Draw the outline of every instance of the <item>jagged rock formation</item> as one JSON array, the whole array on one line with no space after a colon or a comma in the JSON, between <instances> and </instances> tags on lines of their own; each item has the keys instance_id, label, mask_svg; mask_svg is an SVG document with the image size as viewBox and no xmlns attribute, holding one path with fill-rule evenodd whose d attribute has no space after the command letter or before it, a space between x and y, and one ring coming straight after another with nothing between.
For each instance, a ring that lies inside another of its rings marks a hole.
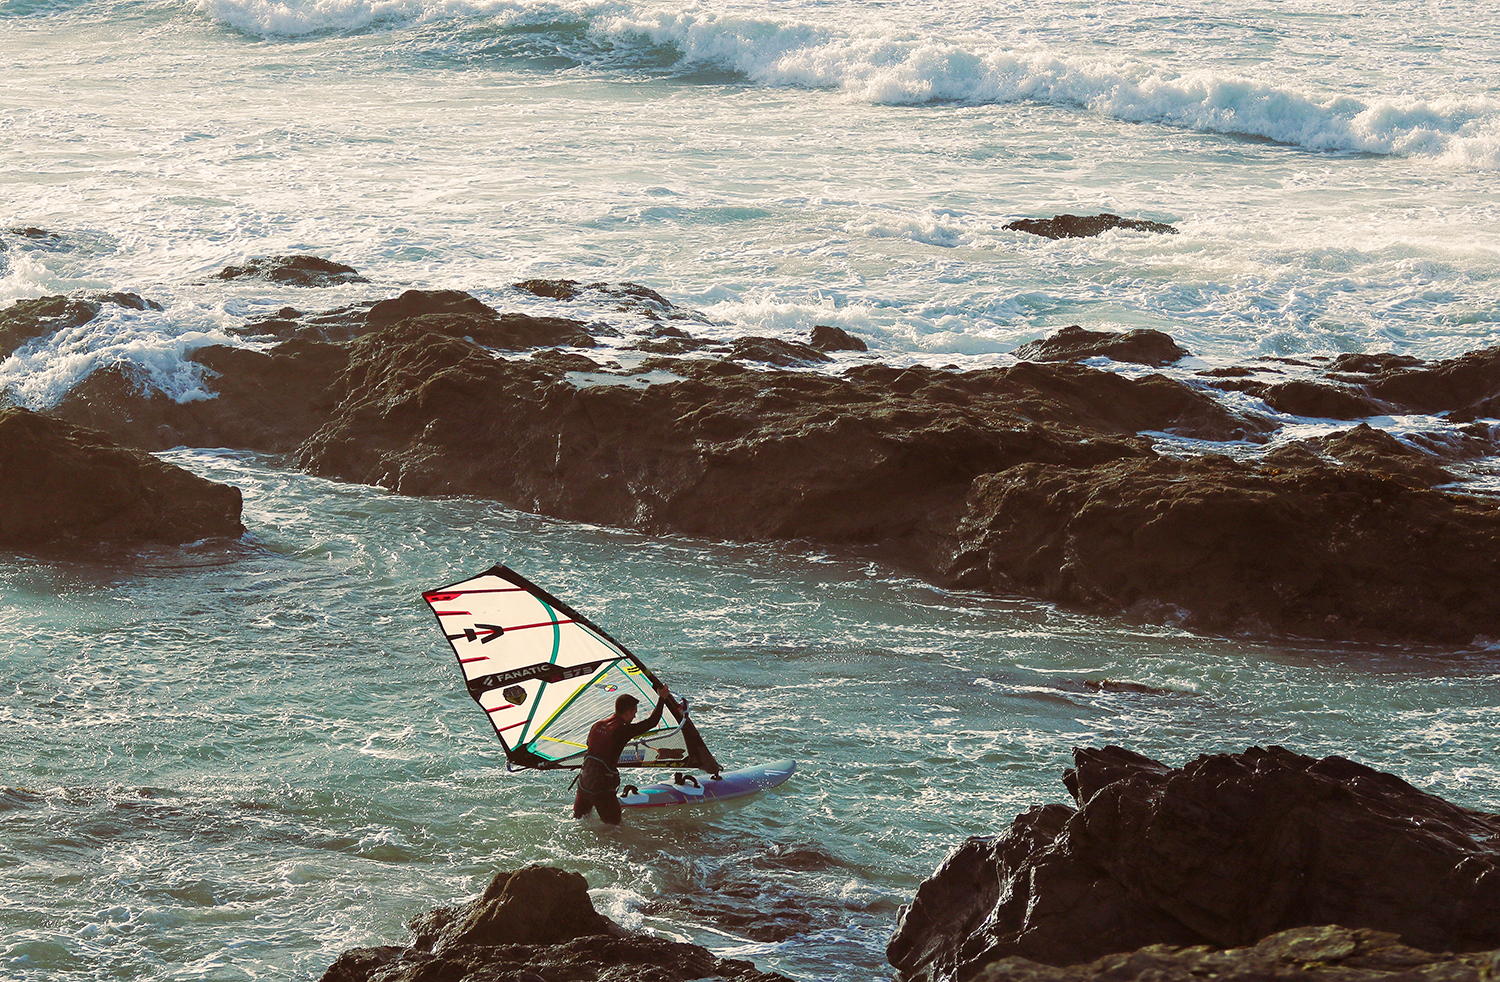
<instances>
[{"instance_id":1,"label":"jagged rock formation","mask_svg":"<svg viewBox=\"0 0 1500 982\"><path fill-rule=\"evenodd\" d=\"M1500 817L1455 806L1394 777L1337 756L1316 760L1276 747L1202 756L1177 769L1117 747L1079 750L1063 779L1078 808L1055 804L1030 810L999 836L971 838L950 855L901 913L887 953L906 981L965 982L997 959L1015 957L1053 965L1072 965L1150 945L1238 947L1294 927L1336 924L1397 934L1409 944L1431 951L1479 951L1500 948Z\"/></svg>"},{"instance_id":2,"label":"jagged rock formation","mask_svg":"<svg viewBox=\"0 0 1500 982\"><path fill-rule=\"evenodd\" d=\"M1271 416L1230 409L1211 385L1266 395L1265 369L1216 370L1194 386L1156 374L1132 378L1073 362L1097 354L1151 364L1181 356L1182 348L1157 331L1115 335L1069 328L1030 347L1036 360L979 372L863 364L839 373L811 370L829 357L812 345L765 337L713 342L687 334L666 299L637 286L538 281L517 285L537 294L601 298L651 312L652 324L632 347L659 355L628 371L580 353L613 327L566 318L501 313L462 291L417 291L312 315L289 307L243 328L270 347L208 346L191 353L215 398L177 404L118 367L95 372L52 411L138 447L229 446L287 455L321 476L385 486L407 494L468 494L568 519L737 540L803 539L871 551L940 582L1188 624L1198 629L1348 639L1462 643L1500 631L1500 513L1493 501L1441 489L1468 460L1496 453L1487 423L1398 439L1364 426L1314 440L1282 441L1262 455L1164 454L1159 434L1254 445L1280 427ZM1500 354L1481 353L1433 365L1377 355L1337 359L1326 373L1333 384L1384 408L1396 398L1478 412L1500 396Z\"/></svg>"},{"instance_id":3,"label":"jagged rock formation","mask_svg":"<svg viewBox=\"0 0 1500 982\"><path fill-rule=\"evenodd\" d=\"M1334 925L1294 929L1274 934L1252 946L1225 950L1204 946L1182 947L1155 944L1133 952L1113 954L1084 965L1057 967L1011 956L990 964L973 977L974 982L1199 982L1207 978L1222 982L1490 982L1500 975L1500 952L1457 954L1428 952L1402 944L1397 935L1364 929L1349 929Z\"/></svg>"},{"instance_id":4,"label":"jagged rock formation","mask_svg":"<svg viewBox=\"0 0 1500 982\"><path fill-rule=\"evenodd\" d=\"M1265 400L1273 409L1293 415L1346 420L1356 420L1384 414L1449 414L1450 421L1463 422L1500 416L1500 348L1486 348L1454 358L1431 363L1407 356L1387 354L1345 354L1332 359L1316 358L1311 361L1321 366L1322 378L1267 381L1257 376L1266 372L1277 373L1274 367L1216 369L1203 373L1209 384L1222 389L1247 392Z\"/></svg>"},{"instance_id":5,"label":"jagged rock formation","mask_svg":"<svg viewBox=\"0 0 1500 982\"><path fill-rule=\"evenodd\" d=\"M866 342L842 329L831 325L815 325L810 333L810 345L821 352L842 351L851 351L864 352L869 350Z\"/></svg>"},{"instance_id":6,"label":"jagged rock formation","mask_svg":"<svg viewBox=\"0 0 1500 982\"><path fill-rule=\"evenodd\" d=\"M1425 490L1442 472L1437 466L1397 456L1409 469L1339 465L1321 461L1311 450L1294 464L1292 450L1284 449L1263 467L1221 457L1119 459L1084 468L1032 462L976 478L970 490L948 573L956 583L997 592L1019 592L1098 609L1134 610L1153 620L1176 618L1198 630L1290 634L1369 640L1405 636L1462 644L1500 624L1500 596L1490 588L1500 583L1500 510L1490 501Z\"/></svg>"},{"instance_id":7,"label":"jagged rock formation","mask_svg":"<svg viewBox=\"0 0 1500 982\"><path fill-rule=\"evenodd\" d=\"M1172 225L1141 219L1128 219L1109 213L1103 213L1095 216L1057 215L1050 219L1020 219L1003 226L1007 230L1021 231L1054 239L1096 236L1115 228L1164 234L1176 234L1177 230Z\"/></svg>"},{"instance_id":8,"label":"jagged rock formation","mask_svg":"<svg viewBox=\"0 0 1500 982\"><path fill-rule=\"evenodd\" d=\"M107 304L135 310L162 310L161 305L131 293L94 293L70 296L60 295L18 301L0 313L0 361L29 341L54 334L59 331L83 325L97 317Z\"/></svg>"},{"instance_id":9,"label":"jagged rock formation","mask_svg":"<svg viewBox=\"0 0 1500 982\"><path fill-rule=\"evenodd\" d=\"M217 536L238 537L245 530L240 522L241 496L237 489L208 481L139 451L116 446L102 434L20 408L0 408L0 546L7 548L92 548L102 543L129 545L149 542L182 543Z\"/></svg>"},{"instance_id":10,"label":"jagged rock formation","mask_svg":"<svg viewBox=\"0 0 1500 982\"><path fill-rule=\"evenodd\" d=\"M252 258L243 264L227 266L214 277L221 280L256 279L283 285L305 287L324 287L333 285L370 282L353 267L314 255L291 255Z\"/></svg>"},{"instance_id":11,"label":"jagged rock formation","mask_svg":"<svg viewBox=\"0 0 1500 982\"><path fill-rule=\"evenodd\" d=\"M1072 324L1044 338L1021 346L1012 353L1017 359L1037 361L1080 361L1092 357L1103 356L1119 362L1136 363L1159 367L1173 363L1190 354L1165 333L1149 329L1128 331L1123 333L1091 331Z\"/></svg>"},{"instance_id":12,"label":"jagged rock formation","mask_svg":"<svg viewBox=\"0 0 1500 982\"><path fill-rule=\"evenodd\" d=\"M691 979L730 982L788 982L782 976L760 972L749 962L718 958L702 947L628 932L593 909L584 877L551 867L535 866L496 875L482 896L465 904L435 909L411 921L412 938L409 947L383 946L352 949L339 956L324 974L321 982L423 982L434 979L545 979L549 982L686 982Z\"/></svg>"}]
</instances>

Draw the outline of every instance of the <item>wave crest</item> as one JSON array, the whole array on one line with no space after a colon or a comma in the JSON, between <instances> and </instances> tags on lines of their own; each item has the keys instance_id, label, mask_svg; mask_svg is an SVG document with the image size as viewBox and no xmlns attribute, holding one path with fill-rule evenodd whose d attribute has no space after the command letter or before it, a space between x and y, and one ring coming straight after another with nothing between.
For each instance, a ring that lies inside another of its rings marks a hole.
<instances>
[{"instance_id":1,"label":"wave crest","mask_svg":"<svg viewBox=\"0 0 1500 982\"><path fill-rule=\"evenodd\" d=\"M1085 109L1127 121L1263 139L1311 150L1431 158L1461 169L1500 170L1500 100L1490 95L1378 96L1366 100L1207 69L1174 74L1140 60L1108 60L1035 48L1014 49L974 36L966 41L939 40L889 23L852 29L760 15L638 7L625 2L598 4L527 3L523 0L195 0L199 12L250 34L285 35L464 22L465 30L450 42L456 49L475 44L473 21L487 19L490 38L518 30L527 31L526 56L535 65L538 48L551 43L561 63L602 71L727 72L764 86L833 89L868 103L902 105L947 102L1001 104L1026 101ZM628 55L648 47L656 54L645 62ZM491 55L509 50L503 44L479 49Z\"/></svg>"}]
</instances>

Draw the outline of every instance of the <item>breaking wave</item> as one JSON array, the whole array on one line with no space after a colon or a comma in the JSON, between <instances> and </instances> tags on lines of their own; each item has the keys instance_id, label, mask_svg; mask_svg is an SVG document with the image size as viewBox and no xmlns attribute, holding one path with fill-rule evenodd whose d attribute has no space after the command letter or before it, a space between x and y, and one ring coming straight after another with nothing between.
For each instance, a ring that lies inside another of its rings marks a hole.
<instances>
[{"instance_id":1,"label":"breaking wave","mask_svg":"<svg viewBox=\"0 0 1500 982\"><path fill-rule=\"evenodd\" d=\"M487 57L609 72L649 70L669 74L726 73L758 85L837 90L856 100L877 104L965 103L981 105L1026 102L1078 108L1126 121L1266 140L1314 151L1424 158L1464 170L1500 170L1500 100L1487 93L1442 95L1376 94L1360 97L1209 69L1178 72L1128 56L1111 60L1035 47L1015 48L975 35L963 41L940 40L893 24L860 29L698 10L673 11L620 4L529 4L515 0L196 0L196 10L237 30L263 37L358 31L374 28L450 28L439 40L425 39L459 60Z\"/></svg>"}]
</instances>

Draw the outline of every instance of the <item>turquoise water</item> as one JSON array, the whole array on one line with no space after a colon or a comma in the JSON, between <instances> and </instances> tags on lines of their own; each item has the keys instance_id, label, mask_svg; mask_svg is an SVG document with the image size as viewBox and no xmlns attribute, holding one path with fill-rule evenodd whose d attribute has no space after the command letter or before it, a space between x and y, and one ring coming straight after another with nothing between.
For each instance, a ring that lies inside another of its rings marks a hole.
<instances>
[{"instance_id":1,"label":"turquoise water","mask_svg":"<svg viewBox=\"0 0 1500 982\"><path fill-rule=\"evenodd\" d=\"M0 796L0 964L11 979L304 979L350 945L399 942L409 916L478 892L494 871L542 861L584 873L600 908L625 924L696 942L803 980L886 978L882 951L898 906L964 836L996 832L1031 804L1066 799L1058 777L1072 746L1119 743L1176 764L1200 753L1277 743L1311 754L1345 753L1465 805L1500 811L1500 659L1490 650L1435 652L1277 646L1192 636L1061 612L1042 604L942 592L872 563L797 549L655 538L537 518L482 501L413 499L309 478L246 455L177 450L167 459L245 489L247 536L241 544L207 543L104 563L0 560L5 790ZM722 811L631 816L619 831L570 819L566 776L507 772L485 719L469 698L419 592L500 561L511 563L607 626L696 704L704 734L728 766L793 756L801 769L783 790ZM1106 679L1149 690L1101 690Z\"/></svg>"},{"instance_id":2,"label":"turquoise water","mask_svg":"<svg viewBox=\"0 0 1500 982\"><path fill-rule=\"evenodd\" d=\"M1363 10L1329 2L1193 4L748 0L670 5L631 0L0 0L0 302L80 290L135 290L161 310L114 309L0 360L0 399L44 410L98 367L124 363L174 399L204 398L211 384L185 356L205 344L256 345L231 331L286 304L314 312L415 287L465 289L500 308L607 321L629 342L649 324L602 301L561 307L512 288L531 276L641 283L702 314L698 335L803 337L816 323L843 326L872 345L833 364L1010 365L1015 347L1063 326L1164 329L1194 352L1173 374L1266 357L1388 351L1440 359L1494 343L1500 319L1500 21L1491 5L1394 0ZM899 904L964 836L998 831L1031 804L1059 800L1071 746L1114 742L1177 764L1199 753L1277 743L1311 754L1343 753L1470 806L1500 811L1500 654L1491 638L1457 652L1331 647L1206 638L1014 600L943 592L852 555L636 535L527 516L488 502L416 500L315 480L243 453L176 450L167 459L244 490L246 539L80 561L0 555L0 926L0 977L28 981L309 979L350 945L400 941L405 917L477 892L496 869L548 861L586 874L601 908L623 923L699 942L806 981L886 978L882 949ZM565 779L507 772L419 593L505 561L598 620L692 698L711 746L729 766L793 756L801 769L785 790L722 813L641 816L616 832L569 820ZM311 252L357 266L371 283L308 292L210 277L250 256ZM1002 228L1011 219L1103 211L1173 223L1179 233L1053 242ZM1383 419L1393 433L1442 427L1435 419ZM1340 425L1281 417L1289 437Z\"/></svg>"}]
</instances>

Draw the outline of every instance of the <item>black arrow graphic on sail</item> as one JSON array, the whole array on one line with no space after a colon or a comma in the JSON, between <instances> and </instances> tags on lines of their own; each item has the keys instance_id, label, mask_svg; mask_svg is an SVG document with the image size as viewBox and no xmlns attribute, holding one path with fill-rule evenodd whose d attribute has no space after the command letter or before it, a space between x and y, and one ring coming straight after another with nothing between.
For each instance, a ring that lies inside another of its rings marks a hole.
<instances>
[{"instance_id":1,"label":"black arrow graphic on sail","mask_svg":"<svg viewBox=\"0 0 1500 982\"><path fill-rule=\"evenodd\" d=\"M476 623L473 627L465 629L460 635L448 635L450 640L456 640L461 637L470 642L478 640L483 644L487 644L504 634L503 626ZM485 636L481 638L479 633L484 632Z\"/></svg>"}]
</instances>

